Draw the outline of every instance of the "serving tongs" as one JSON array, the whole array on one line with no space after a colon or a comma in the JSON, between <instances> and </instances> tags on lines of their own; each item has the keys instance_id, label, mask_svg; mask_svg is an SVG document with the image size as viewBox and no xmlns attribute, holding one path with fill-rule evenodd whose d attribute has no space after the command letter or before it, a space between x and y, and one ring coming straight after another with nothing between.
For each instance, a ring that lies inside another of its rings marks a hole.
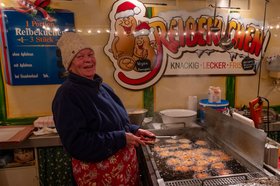
<instances>
[{"instance_id":1,"label":"serving tongs","mask_svg":"<svg viewBox=\"0 0 280 186\"><path fill-rule=\"evenodd\" d=\"M176 136L148 136L150 137L147 136L146 138L152 139L156 140L154 139L177 139L180 137Z\"/></svg>"},{"instance_id":2,"label":"serving tongs","mask_svg":"<svg viewBox=\"0 0 280 186\"><path fill-rule=\"evenodd\" d=\"M178 136L174 135L176 136L155 136L156 139L178 139Z\"/></svg>"},{"instance_id":3,"label":"serving tongs","mask_svg":"<svg viewBox=\"0 0 280 186\"><path fill-rule=\"evenodd\" d=\"M173 140L178 139L178 136L148 136L144 138L148 139L150 140L145 140L145 143L150 145L154 145L155 144L157 139L159 140L164 139L175 139Z\"/></svg>"},{"instance_id":4,"label":"serving tongs","mask_svg":"<svg viewBox=\"0 0 280 186\"><path fill-rule=\"evenodd\" d=\"M178 139L178 136L174 135L172 136L168 135L156 136L158 135L154 136L147 136L144 138L155 139Z\"/></svg>"}]
</instances>

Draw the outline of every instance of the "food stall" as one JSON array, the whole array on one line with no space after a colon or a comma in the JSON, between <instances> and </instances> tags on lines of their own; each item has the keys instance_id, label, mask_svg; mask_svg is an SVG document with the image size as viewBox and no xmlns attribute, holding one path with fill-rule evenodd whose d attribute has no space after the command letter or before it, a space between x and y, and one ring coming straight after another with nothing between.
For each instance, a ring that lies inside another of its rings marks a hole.
<instances>
[{"instance_id":1,"label":"food stall","mask_svg":"<svg viewBox=\"0 0 280 186\"><path fill-rule=\"evenodd\" d=\"M75 31L90 43L96 54L98 74L111 86L123 102L132 120L143 127L152 131L163 138L155 140L161 145L155 144L140 148L138 153L141 164L141 176L144 185L232 185L256 183L269 181L272 186L279 176L278 153L280 138L280 101L279 97L280 49L280 15L278 9L280 2L276 0L144 0L102 0L97 1L85 0L53 0L49 1L31 0L2 0L1 5L1 20L0 25L1 37L0 112L0 136L4 138L0 142L0 157L4 166L0 168L0 183L15 185L23 182L24 177L29 179L27 185L66 185L72 182L71 173L70 158L61 145L60 140L50 119L52 115L51 104L56 91L67 75L63 67L61 56L57 49L56 42L64 31ZM187 109L196 112L190 126L184 122L166 123L160 112L169 109ZM175 158L168 161L168 157L163 157L158 146L163 149L174 148L174 153L183 152L182 157L192 150L203 150L198 161L194 161L196 157L188 155L192 162L188 169L177 163L179 158L172 154L168 156ZM34 155L31 161L21 162L14 162L14 152ZM221 155L221 149L228 161L209 163L209 158L214 158L211 150ZM221 163L213 165L233 168L225 174L219 174L217 170L211 166L215 163ZM198 174L194 171L202 161L208 165ZM119 26L126 18L130 18L132 23L131 27ZM131 112L140 110L142 119L132 117ZM195 143L197 139L208 143L204 146ZM127 41L126 37L128 33L136 42ZM17 180L10 178L15 174L20 175ZM43 124L37 125L38 119L43 119ZM21 132L22 126L29 126L25 130ZM16 128L11 133L10 128ZM138 44L142 40L144 44Z\"/></svg>"}]
</instances>

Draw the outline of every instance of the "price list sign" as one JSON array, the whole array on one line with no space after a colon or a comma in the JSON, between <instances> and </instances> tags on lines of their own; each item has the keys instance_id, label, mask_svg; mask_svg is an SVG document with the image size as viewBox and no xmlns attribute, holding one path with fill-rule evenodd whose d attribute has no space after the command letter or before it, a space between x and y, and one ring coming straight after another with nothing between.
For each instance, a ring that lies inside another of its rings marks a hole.
<instances>
[{"instance_id":1,"label":"price list sign","mask_svg":"<svg viewBox=\"0 0 280 186\"><path fill-rule=\"evenodd\" d=\"M7 84L14 85L33 85L56 84L62 83L65 77L65 71L63 67L61 57L56 44L63 32L70 31L74 31L74 16L73 12L62 10L56 10L50 14L54 19L51 21L47 21L44 17L39 15L33 16L29 14L25 14L14 10L1 10L1 35L2 63L4 68L5 76Z\"/></svg>"}]
</instances>

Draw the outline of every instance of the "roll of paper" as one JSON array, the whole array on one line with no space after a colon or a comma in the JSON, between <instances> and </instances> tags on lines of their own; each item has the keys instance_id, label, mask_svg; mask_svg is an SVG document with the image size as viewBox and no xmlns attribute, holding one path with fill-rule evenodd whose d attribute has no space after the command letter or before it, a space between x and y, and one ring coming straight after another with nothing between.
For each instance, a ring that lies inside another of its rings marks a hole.
<instances>
[{"instance_id":1,"label":"roll of paper","mask_svg":"<svg viewBox=\"0 0 280 186\"><path fill-rule=\"evenodd\" d=\"M197 96L188 96L188 109L190 110L197 111L197 107L198 103Z\"/></svg>"}]
</instances>

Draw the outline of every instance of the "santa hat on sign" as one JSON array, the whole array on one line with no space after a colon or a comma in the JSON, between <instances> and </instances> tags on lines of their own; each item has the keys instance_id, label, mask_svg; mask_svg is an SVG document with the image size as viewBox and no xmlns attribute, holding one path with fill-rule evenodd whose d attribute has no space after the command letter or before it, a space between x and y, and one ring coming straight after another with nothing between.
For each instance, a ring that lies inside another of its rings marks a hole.
<instances>
[{"instance_id":1,"label":"santa hat on sign","mask_svg":"<svg viewBox=\"0 0 280 186\"><path fill-rule=\"evenodd\" d=\"M148 36L152 30L152 29L149 25L149 24L145 22L141 22L135 29L134 36L136 37L142 35L146 35Z\"/></svg>"},{"instance_id":2,"label":"santa hat on sign","mask_svg":"<svg viewBox=\"0 0 280 186\"><path fill-rule=\"evenodd\" d=\"M126 17L132 16L136 14L136 15L140 13L141 12L140 8L133 4L133 3L127 1L119 5L116 11L115 17L116 19Z\"/></svg>"}]
</instances>

